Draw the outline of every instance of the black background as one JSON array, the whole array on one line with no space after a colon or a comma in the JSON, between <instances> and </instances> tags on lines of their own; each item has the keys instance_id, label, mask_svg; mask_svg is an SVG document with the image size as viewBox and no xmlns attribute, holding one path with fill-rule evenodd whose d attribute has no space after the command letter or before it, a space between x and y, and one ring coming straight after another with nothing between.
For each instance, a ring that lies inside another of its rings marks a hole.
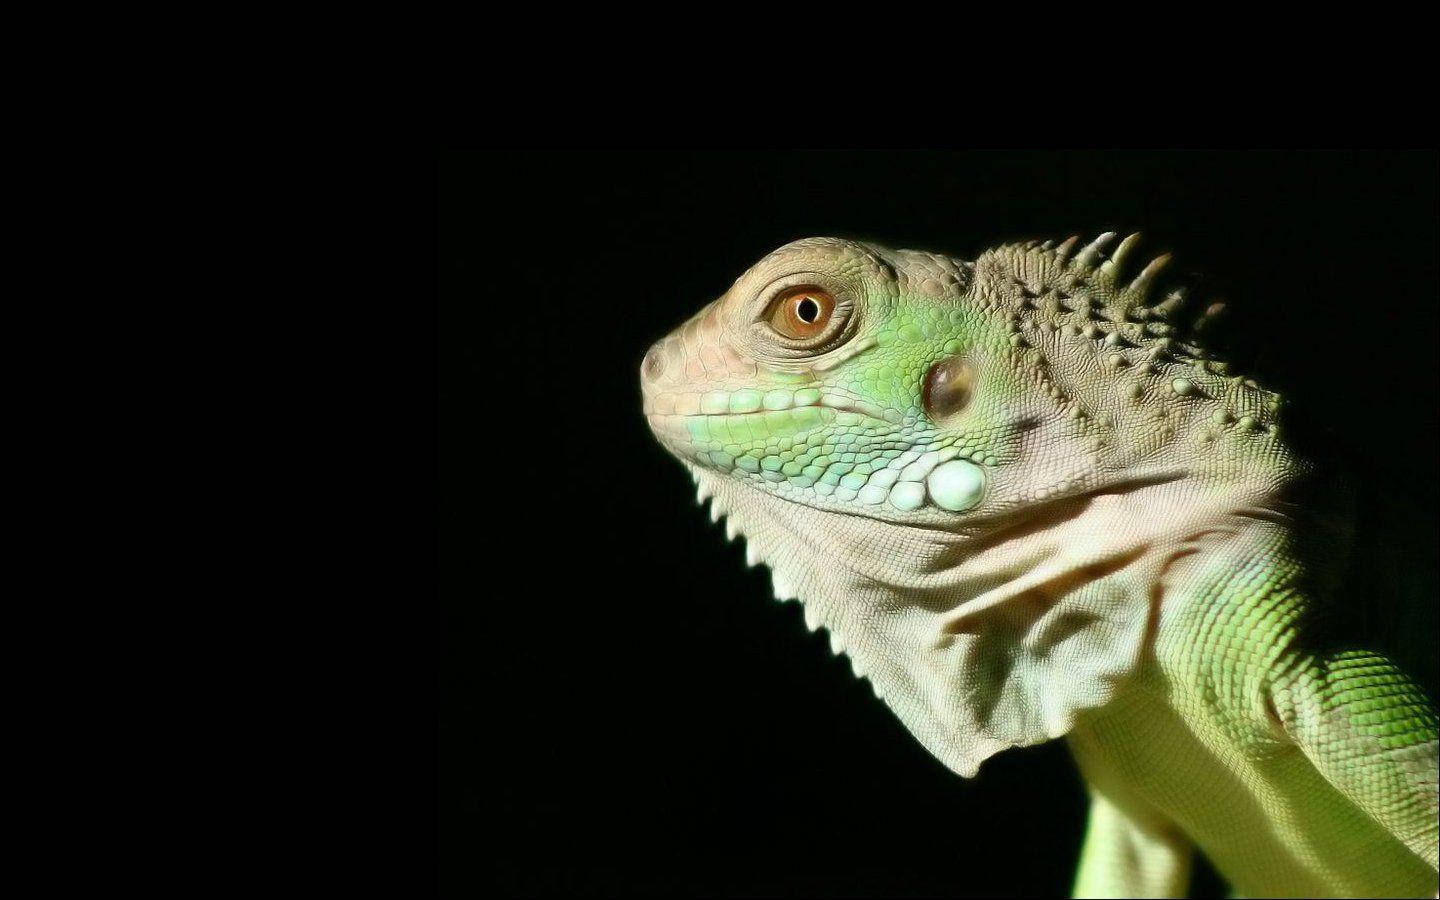
<instances>
[{"instance_id":1,"label":"black background","mask_svg":"<svg viewBox=\"0 0 1440 900\"><path fill-rule=\"evenodd\" d=\"M1292 399L1294 433L1331 472L1350 471L1396 572L1433 604L1436 566L1436 155L1432 153L794 153L446 152L439 159L440 549L441 648L438 803L441 894L936 895L1055 895L1068 891L1083 827L1084 795L1062 743L1001 753L965 782L930 757L804 623L798 605L773 602L768 580L695 504L690 478L651 440L639 411L638 366L645 349L774 247L803 235L832 234L971 257L1001 240L1143 230L1148 251L1171 250L1231 304L1222 337L1237 368ZM1221 887L1202 872L1199 891L1213 895Z\"/></svg>"}]
</instances>

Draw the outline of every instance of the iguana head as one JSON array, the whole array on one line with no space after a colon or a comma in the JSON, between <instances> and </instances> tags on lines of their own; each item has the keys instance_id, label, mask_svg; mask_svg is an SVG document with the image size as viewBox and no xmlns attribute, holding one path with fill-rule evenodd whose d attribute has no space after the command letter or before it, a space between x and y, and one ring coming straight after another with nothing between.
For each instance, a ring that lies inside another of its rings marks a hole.
<instances>
[{"instance_id":1,"label":"iguana head","mask_svg":"<svg viewBox=\"0 0 1440 900\"><path fill-rule=\"evenodd\" d=\"M1196 345L1178 340L1171 318L1184 296L1176 292L1152 303L1153 283L1166 257L1126 275L1133 235L1104 257L1111 234L1075 252L1076 242L1000 246L973 262L825 237L797 241L772 252L645 356L641 369L645 413L658 440L691 470L701 493L749 542L750 559L772 567L777 596L802 599L811 627L821 623L928 748L965 775L998 748L1054 737L1068 729L1075 712L1102 701L1134 664L1150 615L1143 597L1160 577L1165 547L1182 542L1189 515L1145 516L1145 506L1200 511L1261 491L1248 463L1275 453L1274 396L1232 377Z\"/></svg>"}]
</instances>

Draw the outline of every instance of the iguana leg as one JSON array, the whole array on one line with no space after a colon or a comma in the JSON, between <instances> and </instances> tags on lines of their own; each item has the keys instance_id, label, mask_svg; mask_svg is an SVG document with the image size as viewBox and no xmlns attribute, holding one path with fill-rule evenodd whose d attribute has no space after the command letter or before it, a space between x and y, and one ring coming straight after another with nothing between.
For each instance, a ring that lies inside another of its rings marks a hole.
<instances>
[{"instance_id":1,"label":"iguana leg","mask_svg":"<svg viewBox=\"0 0 1440 900\"><path fill-rule=\"evenodd\" d=\"M1122 810L1100 793L1092 789L1090 812L1073 894L1077 898L1132 897L1184 897L1188 889L1193 849L1189 840L1172 825L1160 818Z\"/></svg>"},{"instance_id":2,"label":"iguana leg","mask_svg":"<svg viewBox=\"0 0 1440 900\"><path fill-rule=\"evenodd\" d=\"M1369 814L1433 869L1437 868L1437 783L1437 719L1434 706L1419 687L1386 657L1357 649L1301 659L1274 681L1272 692L1273 711L1282 726L1326 779Z\"/></svg>"}]
</instances>

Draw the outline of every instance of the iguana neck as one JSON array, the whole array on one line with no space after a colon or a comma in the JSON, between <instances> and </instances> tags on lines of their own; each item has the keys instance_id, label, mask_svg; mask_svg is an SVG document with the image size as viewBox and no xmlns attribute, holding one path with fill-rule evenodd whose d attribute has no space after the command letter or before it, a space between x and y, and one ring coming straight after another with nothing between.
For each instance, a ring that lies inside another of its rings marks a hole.
<instances>
[{"instance_id":1,"label":"iguana neck","mask_svg":"<svg viewBox=\"0 0 1440 900\"><path fill-rule=\"evenodd\" d=\"M729 516L728 528L747 539L747 560L770 566L778 599L800 598L811 629L822 626L832 633L832 649L850 656L857 675L871 679L876 691L930 751L962 775L972 775L982 760L1003 748L1061 736L1070 729L1075 711L1103 705L1136 669L1152 639L1166 572L1175 560L1215 549L1265 516L1264 497L1247 478L1221 483L1176 474L1114 483L959 532L899 525L795 504L735 480L699 472L700 494L713 497L712 514Z\"/></svg>"}]
</instances>

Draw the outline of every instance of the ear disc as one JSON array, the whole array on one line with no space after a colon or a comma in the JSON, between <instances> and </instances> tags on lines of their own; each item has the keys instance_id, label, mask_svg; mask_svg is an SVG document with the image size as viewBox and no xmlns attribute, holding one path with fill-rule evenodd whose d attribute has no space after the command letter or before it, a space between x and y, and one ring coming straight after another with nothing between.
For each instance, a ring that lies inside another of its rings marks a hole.
<instances>
[{"instance_id":1,"label":"ear disc","mask_svg":"<svg viewBox=\"0 0 1440 900\"><path fill-rule=\"evenodd\" d=\"M937 426L941 426L964 410L969 404L974 384L974 369L968 360L960 356L950 356L935 363L926 374L923 390L923 405L928 418Z\"/></svg>"}]
</instances>

